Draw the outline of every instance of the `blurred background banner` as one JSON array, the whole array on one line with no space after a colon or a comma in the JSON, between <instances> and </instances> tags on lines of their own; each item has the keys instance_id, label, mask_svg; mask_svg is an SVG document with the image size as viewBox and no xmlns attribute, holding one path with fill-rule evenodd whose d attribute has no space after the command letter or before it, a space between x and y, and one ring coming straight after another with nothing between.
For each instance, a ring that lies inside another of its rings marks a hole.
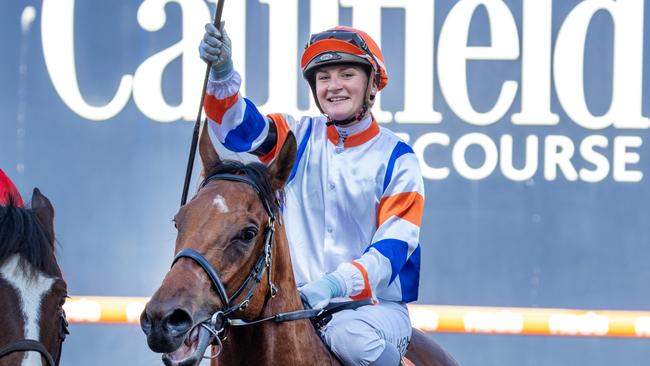
<instances>
[{"instance_id":1,"label":"blurred background banner","mask_svg":"<svg viewBox=\"0 0 650 366\"><path fill-rule=\"evenodd\" d=\"M383 48L391 80L373 109L378 120L410 142L420 160L426 187L426 203L422 235L422 277L419 303L443 305L650 310L650 190L649 179L650 75L650 10L644 0L444 0L232 0L225 4L224 20L233 42L234 62L244 79L243 92L264 112L317 113L298 67L300 53L310 34L340 23L367 30ZM24 195L37 185L55 204L60 263L72 295L149 297L158 286L172 261L175 232L171 220L178 208L193 124L197 112L205 66L198 56L198 45L216 4L202 0L86 1L62 0L6 1L0 7L0 167L13 179ZM445 334L432 335L464 365L642 365L650 358L647 340L627 339ZM74 325L64 347L62 365L160 364L160 356L150 352L140 328L128 325L82 325Z\"/></svg>"}]
</instances>

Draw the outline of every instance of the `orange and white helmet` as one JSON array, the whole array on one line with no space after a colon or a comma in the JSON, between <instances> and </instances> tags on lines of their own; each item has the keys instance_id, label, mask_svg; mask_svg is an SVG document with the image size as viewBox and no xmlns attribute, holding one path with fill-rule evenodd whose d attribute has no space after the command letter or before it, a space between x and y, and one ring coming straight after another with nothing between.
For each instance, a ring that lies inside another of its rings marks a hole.
<instances>
[{"instance_id":1,"label":"orange and white helmet","mask_svg":"<svg viewBox=\"0 0 650 366\"><path fill-rule=\"evenodd\" d=\"M322 66L338 64L358 64L367 68L369 76L364 106L360 117L364 114L374 97L371 93L370 85L374 84L379 92L388 84L388 76L382 51L372 38L366 33L351 27L339 26L334 28L312 35L309 42L306 46L301 58L301 67L304 77L310 85L315 102L319 109L324 113L317 99L315 87L315 71Z\"/></svg>"}]
</instances>

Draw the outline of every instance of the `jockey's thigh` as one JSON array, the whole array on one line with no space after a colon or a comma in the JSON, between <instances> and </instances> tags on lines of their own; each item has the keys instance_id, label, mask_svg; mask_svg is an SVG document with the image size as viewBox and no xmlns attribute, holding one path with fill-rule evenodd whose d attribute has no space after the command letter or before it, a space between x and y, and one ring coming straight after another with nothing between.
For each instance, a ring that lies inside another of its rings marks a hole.
<instances>
[{"instance_id":1,"label":"jockey's thigh","mask_svg":"<svg viewBox=\"0 0 650 366\"><path fill-rule=\"evenodd\" d=\"M364 306L354 310L345 310L333 315L332 319L322 331L323 338L330 348L346 365L368 365L381 355L387 342L392 343L404 356L411 336L411 325L407 307L404 303L385 301L377 304Z\"/></svg>"}]
</instances>

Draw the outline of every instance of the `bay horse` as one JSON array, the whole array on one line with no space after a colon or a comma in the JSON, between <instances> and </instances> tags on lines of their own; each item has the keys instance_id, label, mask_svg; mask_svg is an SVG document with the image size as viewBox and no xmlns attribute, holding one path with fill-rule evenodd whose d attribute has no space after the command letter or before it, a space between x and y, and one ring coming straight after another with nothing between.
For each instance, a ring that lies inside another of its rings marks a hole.
<instances>
[{"instance_id":1,"label":"bay horse","mask_svg":"<svg viewBox=\"0 0 650 366\"><path fill-rule=\"evenodd\" d=\"M208 346L212 344L212 365L340 365L339 361L322 342L309 319L305 318L303 307L293 275L288 243L280 211L283 188L291 172L296 154L295 137L290 133L273 163L267 167L258 163L247 164L219 159L204 125L199 144L199 151L203 165L203 181L194 197L173 217L178 233L175 246L175 258L159 289L154 293L141 316L141 325L152 351L162 354L164 364L170 366L199 365ZM452 358L420 332L414 332L415 344L424 348L413 354L416 365L454 365Z\"/></svg>"},{"instance_id":2,"label":"bay horse","mask_svg":"<svg viewBox=\"0 0 650 366\"><path fill-rule=\"evenodd\" d=\"M19 365L44 365L54 366L59 364L64 337L68 334L63 305L67 297L67 287L55 257L54 208L48 199L36 187L33 192L30 209L22 207L19 194L15 191L8 194L4 203L0 194L0 309L0 323L2 327L0 334L0 366ZM0 193L2 193L2 178L0 180ZM0 169L0 177L6 177Z\"/></svg>"}]
</instances>

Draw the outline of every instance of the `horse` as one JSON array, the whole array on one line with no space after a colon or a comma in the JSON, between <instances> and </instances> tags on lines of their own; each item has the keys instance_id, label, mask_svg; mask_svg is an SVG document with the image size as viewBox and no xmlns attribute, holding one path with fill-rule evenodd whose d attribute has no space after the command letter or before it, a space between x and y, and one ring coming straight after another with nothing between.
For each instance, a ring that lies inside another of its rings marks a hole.
<instances>
[{"instance_id":1,"label":"horse","mask_svg":"<svg viewBox=\"0 0 650 366\"><path fill-rule=\"evenodd\" d=\"M192 200L180 208L173 220L178 231L175 247L175 258L169 271L143 311L140 322L151 350L162 354L164 365L198 365L202 358L213 358L211 365L341 365L321 340L308 316L314 314L304 310L293 275L288 243L280 211L283 188L291 172L296 154L296 140L290 132L274 161L267 167L258 163L247 164L220 159L204 126L199 143L199 153L203 164L202 183ZM414 354L416 365L433 366L454 365L453 359L436 344L426 338L425 334L415 331L416 344L429 348ZM211 356L203 356L212 343Z\"/></svg>"},{"instance_id":2,"label":"horse","mask_svg":"<svg viewBox=\"0 0 650 366\"><path fill-rule=\"evenodd\" d=\"M44 360L48 366L58 365L61 357L62 343L68 333L63 305L67 297L67 287L55 257L54 208L48 199L36 187L33 191L30 210L17 203L22 201L16 191L12 194L7 202L0 202L0 310L0 323L2 327L0 334L0 366L17 365L42 365Z\"/></svg>"}]
</instances>

